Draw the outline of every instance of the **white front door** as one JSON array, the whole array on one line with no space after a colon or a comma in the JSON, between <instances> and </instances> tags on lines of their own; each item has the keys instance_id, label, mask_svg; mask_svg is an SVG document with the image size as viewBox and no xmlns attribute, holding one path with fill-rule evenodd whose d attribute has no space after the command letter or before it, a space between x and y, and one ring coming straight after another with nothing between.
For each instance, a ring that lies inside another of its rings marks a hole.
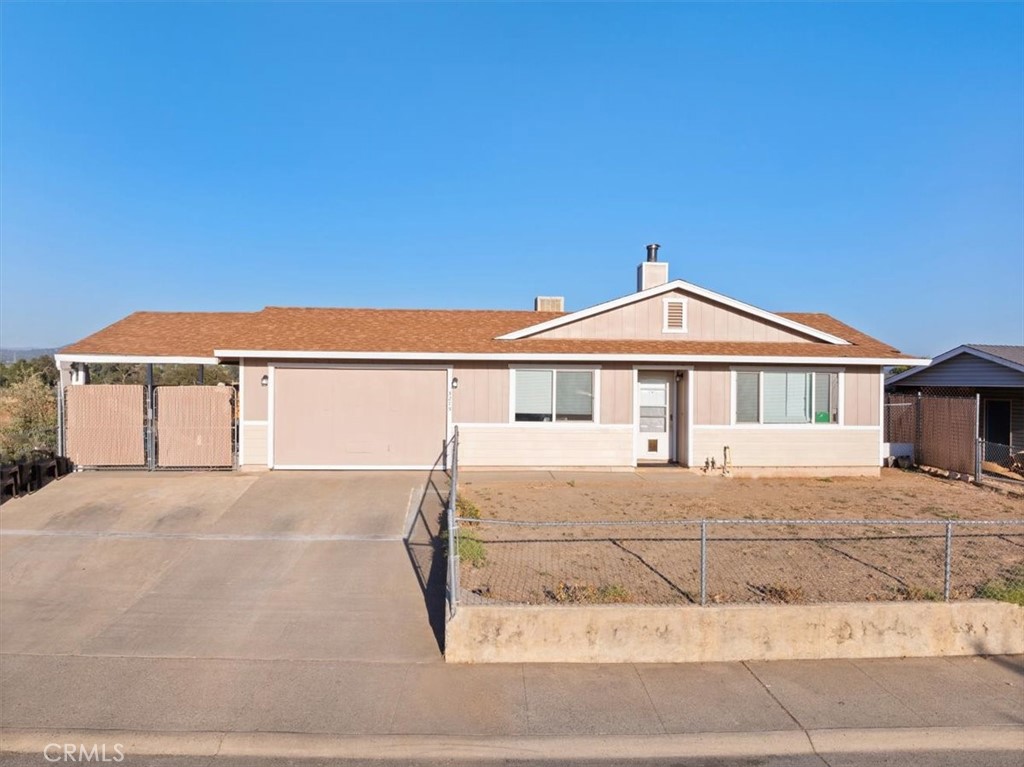
<instances>
[{"instance_id":1,"label":"white front door","mask_svg":"<svg viewBox=\"0 0 1024 767\"><path fill-rule=\"evenodd\" d=\"M638 375L638 416L636 453L638 461L665 462L672 460L671 432L672 428L671 396L674 379L673 373L649 373L640 371Z\"/></svg>"}]
</instances>

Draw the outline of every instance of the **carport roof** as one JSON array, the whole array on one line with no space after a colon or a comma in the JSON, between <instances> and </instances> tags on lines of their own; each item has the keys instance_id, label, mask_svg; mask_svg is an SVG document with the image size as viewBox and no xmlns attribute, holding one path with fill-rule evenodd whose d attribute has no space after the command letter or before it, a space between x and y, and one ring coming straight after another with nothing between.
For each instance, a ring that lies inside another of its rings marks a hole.
<instances>
[{"instance_id":1,"label":"carport roof","mask_svg":"<svg viewBox=\"0 0 1024 767\"><path fill-rule=\"evenodd\" d=\"M879 359L896 362L909 356L823 313L781 313L777 315L843 339L847 344L816 342L754 342L663 340L589 340L534 337L500 341L498 337L535 324L563 317L564 313L526 311L309 308L268 307L256 312L204 313L137 312L61 350L62 359L124 356L141 360L220 358L227 361L238 357L311 356L321 352L325 357L407 355L470 357L521 355L574 356L627 356L719 358ZM246 350L245 355L231 353Z\"/></svg>"}]
</instances>

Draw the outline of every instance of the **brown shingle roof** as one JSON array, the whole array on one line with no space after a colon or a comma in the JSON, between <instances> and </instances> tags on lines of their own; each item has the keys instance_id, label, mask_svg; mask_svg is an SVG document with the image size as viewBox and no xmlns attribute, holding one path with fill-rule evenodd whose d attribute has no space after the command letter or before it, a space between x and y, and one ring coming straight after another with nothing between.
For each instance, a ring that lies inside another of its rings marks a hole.
<instances>
[{"instance_id":1,"label":"brown shingle roof","mask_svg":"<svg viewBox=\"0 0 1024 767\"><path fill-rule=\"evenodd\" d=\"M541 322L557 318L562 313L474 310L407 310L268 307L256 313L171 313L137 312L61 350L64 354L109 354L154 357L212 357L216 349L275 351L488 354L535 354L740 355L816 357L881 357L897 360L907 355L825 314L779 313L785 317L847 340L851 345L797 342L742 342L667 340L589 340L532 338L498 341L496 337Z\"/></svg>"}]
</instances>

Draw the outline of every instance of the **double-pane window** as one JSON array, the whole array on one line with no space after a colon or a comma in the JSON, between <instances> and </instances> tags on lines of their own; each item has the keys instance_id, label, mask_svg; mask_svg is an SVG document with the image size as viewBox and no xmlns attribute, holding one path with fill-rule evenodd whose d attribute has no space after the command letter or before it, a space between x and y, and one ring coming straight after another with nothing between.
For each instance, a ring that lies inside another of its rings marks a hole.
<instances>
[{"instance_id":1,"label":"double-pane window","mask_svg":"<svg viewBox=\"0 0 1024 767\"><path fill-rule=\"evenodd\" d=\"M515 422L579 421L592 422L594 418L594 371L522 369L513 371L515 386Z\"/></svg>"},{"instance_id":2,"label":"double-pane window","mask_svg":"<svg viewBox=\"0 0 1024 767\"><path fill-rule=\"evenodd\" d=\"M737 371L736 377L735 423L740 424L834 424L838 423L838 386L839 374L834 372L797 372L773 371Z\"/></svg>"}]
</instances>

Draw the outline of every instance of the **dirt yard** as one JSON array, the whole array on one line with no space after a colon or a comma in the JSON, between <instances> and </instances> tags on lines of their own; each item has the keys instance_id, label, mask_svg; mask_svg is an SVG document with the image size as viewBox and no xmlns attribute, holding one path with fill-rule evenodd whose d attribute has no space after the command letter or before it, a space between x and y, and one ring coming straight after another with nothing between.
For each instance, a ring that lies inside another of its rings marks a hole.
<instances>
[{"instance_id":1,"label":"dirt yard","mask_svg":"<svg viewBox=\"0 0 1024 767\"><path fill-rule=\"evenodd\" d=\"M993 519L1024 518L1024 497L1007 495L960 482L941 479L918 472L883 469L880 478L746 479L698 476L670 469L654 469L632 473L542 472L515 474L463 472L459 492L474 503L484 518L532 521L701 519Z\"/></svg>"},{"instance_id":2,"label":"dirt yard","mask_svg":"<svg viewBox=\"0 0 1024 767\"><path fill-rule=\"evenodd\" d=\"M670 470L648 470L635 473L464 473L459 482L463 513L479 513L482 522L462 525L462 588L466 599L524 603L594 603L627 602L654 604L699 602L700 590L700 529L698 524L622 524L706 519L767 520L1024 520L1024 499L914 472L883 470L881 478L787 479L729 479L697 476ZM707 597L710 602L806 602L941 598L944 590L946 525L879 524L869 526L714 524L707 527ZM954 526L951 569L952 598L983 596L1004 583L1024 578L1024 527L958 526ZM612 525L544 526L543 522L616 522ZM525 526L500 525L488 520L525 522Z\"/></svg>"}]
</instances>

